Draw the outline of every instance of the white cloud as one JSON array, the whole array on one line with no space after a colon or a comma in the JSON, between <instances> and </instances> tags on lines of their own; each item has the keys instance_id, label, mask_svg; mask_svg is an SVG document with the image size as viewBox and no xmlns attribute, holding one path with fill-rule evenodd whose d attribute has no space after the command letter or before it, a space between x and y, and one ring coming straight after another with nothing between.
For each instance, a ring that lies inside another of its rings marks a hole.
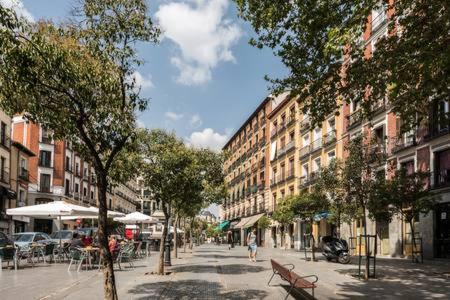
<instances>
[{"instance_id":1,"label":"white cloud","mask_svg":"<svg viewBox=\"0 0 450 300\"><path fill-rule=\"evenodd\" d=\"M199 85L210 81L212 76L212 69L216 67L220 62L234 62L235 60L231 50L231 46L236 43L243 33L240 28L229 20L224 17L228 8L229 0L184 0L180 2L173 2L161 5L156 14L156 18L164 33L164 38L167 38L179 46L180 53L171 58L171 63L178 69L180 73L177 79L179 83L187 85Z\"/></svg>"},{"instance_id":2,"label":"white cloud","mask_svg":"<svg viewBox=\"0 0 450 300\"><path fill-rule=\"evenodd\" d=\"M200 116L197 114L196 114L192 116L189 122L190 122L190 124L193 128L197 128L201 126L203 123L203 121L202 121Z\"/></svg>"},{"instance_id":3,"label":"white cloud","mask_svg":"<svg viewBox=\"0 0 450 300\"><path fill-rule=\"evenodd\" d=\"M20 16L31 22L34 22L34 19L30 12L28 11L20 0L0 0L0 5L6 8L13 9L14 9L18 16Z\"/></svg>"},{"instance_id":4,"label":"white cloud","mask_svg":"<svg viewBox=\"0 0 450 300\"><path fill-rule=\"evenodd\" d=\"M204 148L208 148L214 150L220 150L226 142L229 137L226 135L222 135L216 132L212 128L207 128L202 131L193 132L187 140L189 144L195 147Z\"/></svg>"},{"instance_id":5,"label":"white cloud","mask_svg":"<svg viewBox=\"0 0 450 300\"><path fill-rule=\"evenodd\" d=\"M142 120L138 119L136 121L136 126L139 128L146 128L145 124Z\"/></svg>"},{"instance_id":6,"label":"white cloud","mask_svg":"<svg viewBox=\"0 0 450 300\"><path fill-rule=\"evenodd\" d=\"M144 90L150 88L151 88L154 86L151 80L151 76L149 75L146 77L145 77L140 73L137 71L135 71L132 76L132 77L135 81L136 88L137 90L139 89Z\"/></svg>"},{"instance_id":7,"label":"white cloud","mask_svg":"<svg viewBox=\"0 0 450 300\"><path fill-rule=\"evenodd\" d=\"M184 115L182 114L178 114L174 112L170 111L169 111L165 113L165 117L174 121L176 121L182 118L183 118Z\"/></svg>"}]
</instances>

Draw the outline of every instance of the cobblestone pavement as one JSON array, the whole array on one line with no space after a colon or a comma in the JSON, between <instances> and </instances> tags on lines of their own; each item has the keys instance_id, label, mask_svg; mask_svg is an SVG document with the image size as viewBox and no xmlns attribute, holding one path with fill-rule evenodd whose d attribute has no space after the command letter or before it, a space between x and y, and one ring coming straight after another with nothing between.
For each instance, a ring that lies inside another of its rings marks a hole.
<instances>
[{"instance_id":1,"label":"cobblestone pavement","mask_svg":"<svg viewBox=\"0 0 450 300\"><path fill-rule=\"evenodd\" d=\"M270 257L282 263L293 263L298 274L303 275L318 274L319 280L315 295L317 299L449 299L450 291L450 261L435 261L422 264L414 264L409 261L393 259L377 259L377 278L366 282L361 281L353 276L357 271L357 264L342 265L327 262L320 257L318 262L304 261L302 253L277 249L259 249L257 263L248 261L246 247L237 247L229 251L226 246L205 245L194 248L193 253L180 253L180 258L172 260L173 266L167 269L172 273L166 276L160 276L151 274L155 269L157 261L157 252L148 258L136 261L133 269L128 267L115 271L119 299L284 299L287 293L287 285L276 276L269 287L267 283L272 273L270 266ZM103 299L102 273L95 270L89 271L67 271L67 264L56 264L48 265L41 263L37 267L21 269L17 271L4 269L0 274L0 299L85 299ZM309 291L296 293L288 299L307 299Z\"/></svg>"}]
</instances>

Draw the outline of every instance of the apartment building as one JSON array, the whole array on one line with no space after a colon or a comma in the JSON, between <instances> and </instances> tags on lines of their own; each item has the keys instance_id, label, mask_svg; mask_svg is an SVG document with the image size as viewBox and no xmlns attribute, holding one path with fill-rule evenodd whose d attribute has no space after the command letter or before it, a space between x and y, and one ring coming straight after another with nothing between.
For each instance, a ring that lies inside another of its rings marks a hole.
<instances>
[{"instance_id":1,"label":"apartment building","mask_svg":"<svg viewBox=\"0 0 450 300\"><path fill-rule=\"evenodd\" d=\"M273 103L272 112L269 116L271 131L270 164L271 172L270 180L271 206L275 208L279 202L287 196L296 195L309 190L315 183L322 167L327 165L334 159L343 155L342 130L342 116L330 115L320 126L312 127L308 115L302 112L302 99L288 97L280 103ZM274 223L272 229L271 236L272 246L294 248L298 249L304 246L304 235L312 233L317 241L322 236L330 234L332 230L331 225L323 219L309 229L308 225L300 220L284 228L278 224Z\"/></svg>"},{"instance_id":2,"label":"apartment building","mask_svg":"<svg viewBox=\"0 0 450 300\"><path fill-rule=\"evenodd\" d=\"M16 198L11 200L10 208L20 207L28 205L28 196L29 174L28 167L30 158L37 155L34 153L19 142L13 141L11 149L11 189L16 193ZM30 222L30 218L23 216L11 216L11 224L10 231L11 233L24 232L28 223Z\"/></svg>"},{"instance_id":3,"label":"apartment building","mask_svg":"<svg viewBox=\"0 0 450 300\"><path fill-rule=\"evenodd\" d=\"M16 198L16 194L11 188L11 140L10 136L11 122L11 118L7 114L0 110L0 231L7 233L11 233L11 218L6 215L6 209L11 208L13 204L12 201Z\"/></svg>"},{"instance_id":4,"label":"apartment building","mask_svg":"<svg viewBox=\"0 0 450 300\"><path fill-rule=\"evenodd\" d=\"M343 106L344 124L343 138L347 141L357 135L362 135L370 139L373 143L370 148L371 153L382 160L374 163L374 168L377 173L388 178L397 169L404 167L410 172L422 170L430 172L429 186L434 194L440 195L440 202L433 211L426 215L420 215L416 221L416 238L422 238L424 258L450 258L450 193L450 144L449 99L435 99L430 102L430 112L427 120L408 132L401 132L402 120L389 110L389 102L384 98L372 105L373 116L371 120L365 120L361 118L360 109L361 99L357 99ZM393 256L406 256L411 255L412 245L412 238L409 226L401 218L397 217L390 222L382 222L368 221L368 233L377 236L378 242L377 254ZM376 49L376 44L379 38L388 32L387 24L391 13L384 8L372 11L364 38L366 49L366 56L370 57ZM361 234L363 229L363 220L358 220L349 226L344 225L341 231L343 236L347 238Z\"/></svg>"},{"instance_id":5,"label":"apartment building","mask_svg":"<svg viewBox=\"0 0 450 300\"><path fill-rule=\"evenodd\" d=\"M239 241L244 244L248 228L255 225L260 217L268 211L269 207L269 163L268 159L269 149L269 140L270 140L267 117L271 111L271 97L267 97L253 112L246 120L225 145L222 149L227 153L228 157L224 165L225 177L228 188L229 197L224 202L222 206L220 219L230 221L230 227L233 231L235 241ZM259 244L265 244L266 238L266 233L261 230L258 234L258 240Z\"/></svg>"},{"instance_id":6,"label":"apartment building","mask_svg":"<svg viewBox=\"0 0 450 300\"><path fill-rule=\"evenodd\" d=\"M158 202L152 198L151 192L149 188L145 186L144 180L142 177L138 177L136 181L139 197L138 195L137 211L139 211L144 214L151 216L157 211L161 211L161 203L158 204Z\"/></svg>"},{"instance_id":7,"label":"apartment building","mask_svg":"<svg viewBox=\"0 0 450 300\"><path fill-rule=\"evenodd\" d=\"M14 116L12 124L12 130L13 140L37 155L29 158L28 167L28 198L27 205L41 204L53 201L62 200L85 206L98 206L98 190L95 172L92 164L82 158L75 150L71 142L54 140L50 131L37 124L29 122L21 116ZM107 194L108 208L126 213L135 211L137 196L135 188L131 183L110 186ZM27 230L50 232L56 229L57 224L51 220L34 218L27 226ZM67 228L77 226L74 222L66 221L63 227Z\"/></svg>"}]
</instances>

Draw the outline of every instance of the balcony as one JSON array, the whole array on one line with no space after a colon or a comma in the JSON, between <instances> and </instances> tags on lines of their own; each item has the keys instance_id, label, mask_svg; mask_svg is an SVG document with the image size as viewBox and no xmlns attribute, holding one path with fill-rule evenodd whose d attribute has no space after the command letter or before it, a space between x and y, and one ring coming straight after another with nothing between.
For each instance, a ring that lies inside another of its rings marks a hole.
<instances>
[{"instance_id":1,"label":"balcony","mask_svg":"<svg viewBox=\"0 0 450 300\"><path fill-rule=\"evenodd\" d=\"M285 152L288 153L293 150L295 149L295 141L293 140L291 141L287 144L285 148Z\"/></svg>"},{"instance_id":2,"label":"balcony","mask_svg":"<svg viewBox=\"0 0 450 300\"><path fill-rule=\"evenodd\" d=\"M88 173L84 173L83 176L83 180L85 181L89 181L89 177Z\"/></svg>"},{"instance_id":3,"label":"balcony","mask_svg":"<svg viewBox=\"0 0 450 300\"><path fill-rule=\"evenodd\" d=\"M41 143L48 144L52 144L53 141L51 137L47 135L43 135L41 139Z\"/></svg>"},{"instance_id":4,"label":"balcony","mask_svg":"<svg viewBox=\"0 0 450 300\"><path fill-rule=\"evenodd\" d=\"M264 168L266 164L265 159L266 158L264 158L260 160L259 163L259 167L260 169Z\"/></svg>"},{"instance_id":5,"label":"balcony","mask_svg":"<svg viewBox=\"0 0 450 300\"><path fill-rule=\"evenodd\" d=\"M331 144L336 142L337 138L336 137L336 130L332 130L332 131L326 133L323 138L323 146L327 146Z\"/></svg>"},{"instance_id":6,"label":"balcony","mask_svg":"<svg viewBox=\"0 0 450 300\"><path fill-rule=\"evenodd\" d=\"M0 140L0 145L8 149L12 148L11 147L11 141L10 137L6 134L2 134L4 135L1 135Z\"/></svg>"},{"instance_id":7,"label":"balcony","mask_svg":"<svg viewBox=\"0 0 450 300\"><path fill-rule=\"evenodd\" d=\"M253 132L256 133L259 129L259 125L260 124L256 123L253 129Z\"/></svg>"},{"instance_id":8,"label":"balcony","mask_svg":"<svg viewBox=\"0 0 450 300\"><path fill-rule=\"evenodd\" d=\"M302 133L309 130L310 126L310 119L308 118L303 119L300 123L300 130Z\"/></svg>"},{"instance_id":9,"label":"balcony","mask_svg":"<svg viewBox=\"0 0 450 300\"><path fill-rule=\"evenodd\" d=\"M283 146L279 148L276 154L276 159L277 159L285 155L286 153L286 148L283 144Z\"/></svg>"},{"instance_id":10,"label":"balcony","mask_svg":"<svg viewBox=\"0 0 450 300\"><path fill-rule=\"evenodd\" d=\"M300 177L300 182L299 186L300 188L304 188L314 183L318 178L320 173L318 172L320 171L316 171L312 172L308 175L307 175Z\"/></svg>"},{"instance_id":11,"label":"balcony","mask_svg":"<svg viewBox=\"0 0 450 300\"><path fill-rule=\"evenodd\" d=\"M264 190L265 188L265 180L261 180L260 184L258 186L258 190Z\"/></svg>"},{"instance_id":12,"label":"balcony","mask_svg":"<svg viewBox=\"0 0 450 300\"><path fill-rule=\"evenodd\" d=\"M360 124L362 120L362 111L359 109L357 110L348 116L347 115L348 123L348 129L350 129Z\"/></svg>"},{"instance_id":13,"label":"balcony","mask_svg":"<svg viewBox=\"0 0 450 300\"><path fill-rule=\"evenodd\" d=\"M38 192L45 193L51 193L51 189L50 186L40 185L42 186L39 186Z\"/></svg>"},{"instance_id":14,"label":"balcony","mask_svg":"<svg viewBox=\"0 0 450 300\"><path fill-rule=\"evenodd\" d=\"M251 193L253 194L257 193L258 189L257 185L252 185L251 188Z\"/></svg>"},{"instance_id":15,"label":"balcony","mask_svg":"<svg viewBox=\"0 0 450 300\"><path fill-rule=\"evenodd\" d=\"M277 183L276 178L272 178L270 181L270 186L272 187L276 185Z\"/></svg>"},{"instance_id":16,"label":"balcony","mask_svg":"<svg viewBox=\"0 0 450 300\"><path fill-rule=\"evenodd\" d=\"M317 139L311 143L310 148L311 148L310 151L311 153L319 150L322 148L322 138L318 138L320 139Z\"/></svg>"},{"instance_id":17,"label":"balcony","mask_svg":"<svg viewBox=\"0 0 450 300\"><path fill-rule=\"evenodd\" d=\"M283 132L286 128L286 121L283 121L278 127L278 133L279 133Z\"/></svg>"},{"instance_id":18,"label":"balcony","mask_svg":"<svg viewBox=\"0 0 450 300\"><path fill-rule=\"evenodd\" d=\"M385 111L387 106L386 107L386 103L385 99L382 99L374 103L372 103L371 108L372 114L375 115L379 114Z\"/></svg>"},{"instance_id":19,"label":"balcony","mask_svg":"<svg viewBox=\"0 0 450 300\"><path fill-rule=\"evenodd\" d=\"M51 161L49 160L40 159L39 162L39 166L42 167L48 168L52 168L51 163Z\"/></svg>"},{"instance_id":20,"label":"balcony","mask_svg":"<svg viewBox=\"0 0 450 300\"><path fill-rule=\"evenodd\" d=\"M302 147L299 152L299 158L301 159L309 155L311 151L310 150L310 145L305 145L307 146Z\"/></svg>"},{"instance_id":21,"label":"balcony","mask_svg":"<svg viewBox=\"0 0 450 300\"><path fill-rule=\"evenodd\" d=\"M434 177L433 184L431 188L434 189L438 189L448 187L450 187L450 169L445 169L443 170L438 170L433 173Z\"/></svg>"},{"instance_id":22,"label":"balcony","mask_svg":"<svg viewBox=\"0 0 450 300\"><path fill-rule=\"evenodd\" d=\"M287 127L289 127L294 124L295 124L296 118L294 113L292 116L291 114L288 118L287 123Z\"/></svg>"},{"instance_id":23,"label":"balcony","mask_svg":"<svg viewBox=\"0 0 450 300\"><path fill-rule=\"evenodd\" d=\"M277 127L276 127L272 129L271 132L271 139L275 137L277 134Z\"/></svg>"},{"instance_id":24,"label":"balcony","mask_svg":"<svg viewBox=\"0 0 450 300\"><path fill-rule=\"evenodd\" d=\"M261 139L259 143L260 148L261 147L265 146L266 142L266 141L265 137Z\"/></svg>"},{"instance_id":25,"label":"balcony","mask_svg":"<svg viewBox=\"0 0 450 300\"><path fill-rule=\"evenodd\" d=\"M369 162L372 163L380 163L386 160L387 159L386 146L386 145L382 143L378 143L371 146L370 145L369 154Z\"/></svg>"},{"instance_id":26,"label":"balcony","mask_svg":"<svg viewBox=\"0 0 450 300\"><path fill-rule=\"evenodd\" d=\"M0 181L6 184L10 184L10 176L9 172L5 171L6 170L1 170L0 173Z\"/></svg>"},{"instance_id":27,"label":"balcony","mask_svg":"<svg viewBox=\"0 0 450 300\"><path fill-rule=\"evenodd\" d=\"M416 138L417 137L413 134L410 134L412 135L397 137L394 141L394 146L392 150L393 153L395 153L410 147L413 146L417 145Z\"/></svg>"},{"instance_id":28,"label":"balcony","mask_svg":"<svg viewBox=\"0 0 450 300\"><path fill-rule=\"evenodd\" d=\"M277 184L284 182L286 180L286 176L283 170L283 173L277 176Z\"/></svg>"},{"instance_id":29,"label":"balcony","mask_svg":"<svg viewBox=\"0 0 450 300\"><path fill-rule=\"evenodd\" d=\"M29 172L28 170L24 168L20 168L19 170L19 174L18 175L19 179L26 181L29 181Z\"/></svg>"},{"instance_id":30,"label":"balcony","mask_svg":"<svg viewBox=\"0 0 450 300\"><path fill-rule=\"evenodd\" d=\"M295 178L295 169L293 168L288 170L286 180L290 180L294 178Z\"/></svg>"}]
</instances>

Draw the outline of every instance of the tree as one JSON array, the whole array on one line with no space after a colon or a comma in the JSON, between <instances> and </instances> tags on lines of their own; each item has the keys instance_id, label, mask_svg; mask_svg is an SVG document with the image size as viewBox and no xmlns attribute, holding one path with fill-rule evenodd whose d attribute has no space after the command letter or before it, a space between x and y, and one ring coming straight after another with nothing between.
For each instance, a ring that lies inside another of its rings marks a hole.
<instances>
[{"instance_id":1,"label":"tree","mask_svg":"<svg viewBox=\"0 0 450 300\"><path fill-rule=\"evenodd\" d=\"M140 64L135 48L136 42L157 42L159 31L148 16L146 2L141 0L85 0L78 11L77 22L67 23L57 26L48 21L29 24L24 19L19 19L13 11L0 6L0 98L1 107L11 114L22 113L30 121L39 123L52 131L55 139L72 140L81 156L92 162L97 176L99 207L99 239L103 264L105 299L117 299L112 259L108 248L106 232L107 212L106 192L113 170L118 170L121 166L117 158L135 137L136 110L144 110L148 100L141 97L133 75L136 66Z\"/></svg>"},{"instance_id":2,"label":"tree","mask_svg":"<svg viewBox=\"0 0 450 300\"><path fill-rule=\"evenodd\" d=\"M350 224L351 220L345 217L349 215L346 210L350 208L345 201L345 186L342 174L343 163L339 160L334 160L326 167L322 168L318 179L315 186L315 190L323 195L328 199L330 213L329 222L336 224L337 236L340 237L340 227L343 221Z\"/></svg>"},{"instance_id":3,"label":"tree","mask_svg":"<svg viewBox=\"0 0 450 300\"><path fill-rule=\"evenodd\" d=\"M373 168L378 163L382 161L383 157L374 146L372 141L361 136L358 136L350 140L346 148L348 155L343 170L343 183L345 186L345 203L354 210L347 210L348 218L354 220L362 220L363 226L363 234L365 237L365 253L366 257L365 274L365 279L369 278L369 260L370 252L367 234L367 212L368 204L371 198L375 193L377 186L377 181L374 173Z\"/></svg>"},{"instance_id":4,"label":"tree","mask_svg":"<svg viewBox=\"0 0 450 300\"><path fill-rule=\"evenodd\" d=\"M329 209L329 203L326 195L322 194L318 190L314 189L310 192L303 193L295 197L292 204L295 216L309 223L311 229L312 228L315 220L314 219L317 214L325 212ZM315 252L314 248L315 243L313 234L311 235L313 240L312 251L312 258L315 262Z\"/></svg>"},{"instance_id":5,"label":"tree","mask_svg":"<svg viewBox=\"0 0 450 300\"><path fill-rule=\"evenodd\" d=\"M249 41L258 48L269 47L278 56L289 71L287 77L271 79L272 89L276 94L289 89L293 96L298 96L304 103L304 111L310 114L315 124L321 122L343 104L354 99L362 100L362 112L369 119L373 112L372 104L388 96L392 110L404 120L404 125L411 125L428 115L429 99L449 99L448 78L450 64L448 56L450 44L448 39L450 11L446 0L432 1L409 0L395 1L364 0L360 1L339 0L335 1L311 1L235 0L240 16L252 25L258 37ZM367 25L372 9L379 9L383 6L389 11L390 19L388 36L377 42L375 54L369 60L364 54L366 43L360 41L364 32L368 31Z\"/></svg>"},{"instance_id":6,"label":"tree","mask_svg":"<svg viewBox=\"0 0 450 300\"><path fill-rule=\"evenodd\" d=\"M173 210L173 206L178 200L183 198L183 189L186 185L186 177L188 179L189 167L193 162L193 158L189 151L182 141L177 138L174 134L170 134L162 130L154 130L146 132L142 142L142 153L144 157L143 176L146 186L150 187L153 198L160 204L165 217L163 230L160 247L160 255L158 269L158 275L164 275L164 246L168 233L169 223Z\"/></svg>"},{"instance_id":7,"label":"tree","mask_svg":"<svg viewBox=\"0 0 450 300\"><path fill-rule=\"evenodd\" d=\"M271 223L268 217L264 215L258 220L258 228L261 229L265 230L265 229L269 228Z\"/></svg>"},{"instance_id":8,"label":"tree","mask_svg":"<svg viewBox=\"0 0 450 300\"><path fill-rule=\"evenodd\" d=\"M277 206L273 213L272 218L276 221L280 223L282 227L282 238L281 243L285 245L285 227L292 223L295 219L295 216L293 208L293 202L296 198L293 196L288 196L280 201Z\"/></svg>"},{"instance_id":9,"label":"tree","mask_svg":"<svg viewBox=\"0 0 450 300\"><path fill-rule=\"evenodd\" d=\"M419 214L428 214L434 207L438 200L438 196L431 194L431 193L427 185L430 173L421 171L410 173L409 174L405 168L401 168L395 172L395 175L390 179L386 181L380 194L379 202L385 207L387 207L390 215L397 215L402 217L410 226L413 248L414 250L416 247L414 238L416 230L413 223L418 219Z\"/></svg>"}]
</instances>

